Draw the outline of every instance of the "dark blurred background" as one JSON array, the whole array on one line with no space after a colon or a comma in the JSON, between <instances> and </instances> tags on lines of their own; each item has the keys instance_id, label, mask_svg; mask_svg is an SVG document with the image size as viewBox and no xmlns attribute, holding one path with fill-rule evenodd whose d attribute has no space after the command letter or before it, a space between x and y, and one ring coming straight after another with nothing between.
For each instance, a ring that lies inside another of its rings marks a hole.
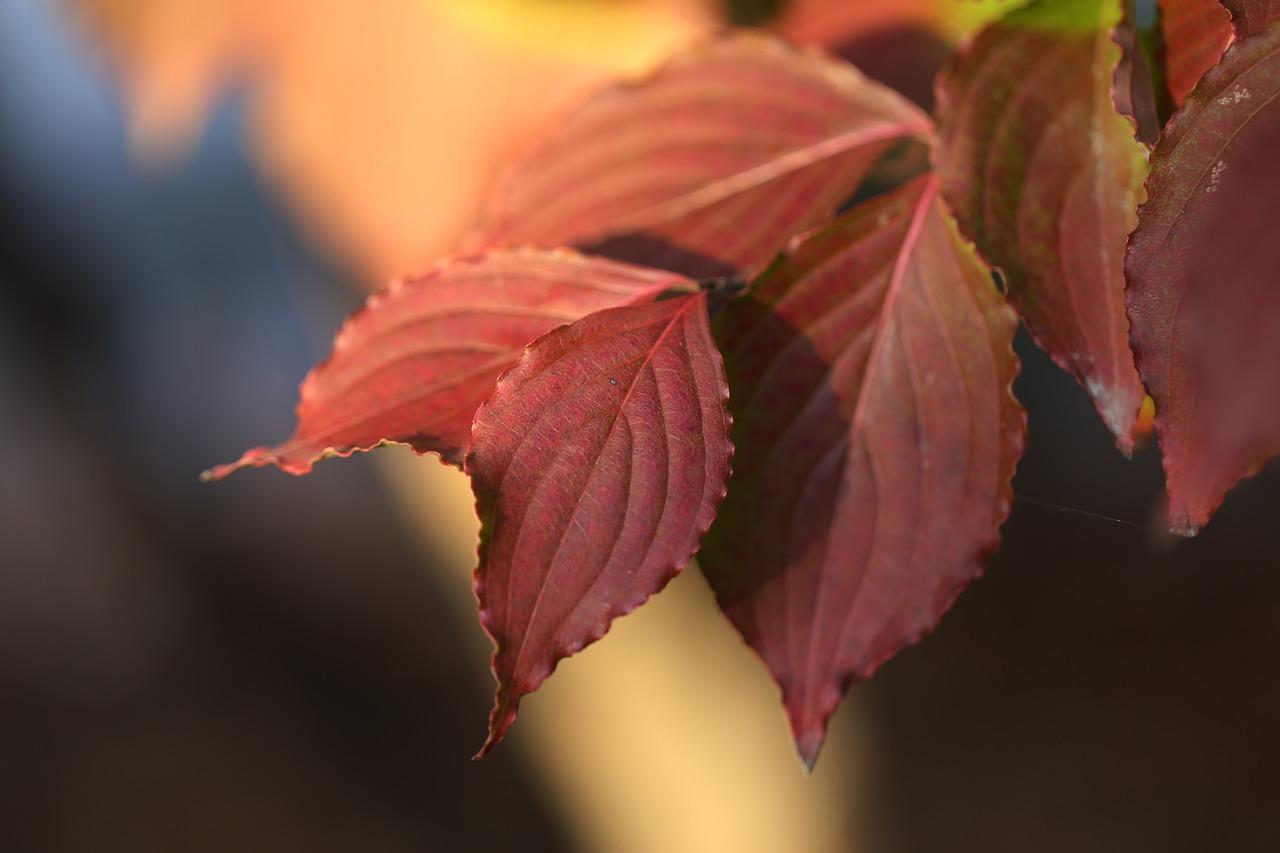
<instances>
[{"instance_id":1,"label":"dark blurred background","mask_svg":"<svg viewBox=\"0 0 1280 853\"><path fill-rule=\"evenodd\" d=\"M716 785L682 785L677 757L634 755L612 776L589 762L581 774L606 806L586 818L550 765L576 762L573 738L502 750L474 765L491 689L477 624L456 596L468 572L414 522L431 503L407 501L372 457L323 464L307 479L254 471L211 487L197 484L199 470L289 432L297 383L388 257L364 258L326 231L256 154L254 79L230 74L180 155L141 156L123 67L78 10L52 0L0 0L0 740L0 851L37 852L641 850L638 834L599 828L687 820L674 812L615 817L644 803L609 780L630 777L635 791L676 788L695 811ZM843 768L839 777L760 769L743 739L734 774L759 773L759 801L731 804L726 820L770 819L788 849L897 851L1269 851L1280 849L1280 730L1280 524L1280 478L1274 469L1238 488L1200 538L1175 544L1157 535L1162 484L1156 447L1122 459L1080 389L1023 340L1024 373L1016 389L1030 412L1030 440L1002 550L929 641L903 654L845 704L826 763ZM933 70L964 25L948 5L884 23L869 3L867 27L830 24L824 41L923 102ZM783 5L757 2L697 11L706 27L728 14L759 23ZM734 850L728 830L675 828L691 851ZM786 740L780 712L755 709L771 722L760 741ZM697 577L683 583L707 620L715 618ZM733 696L709 713L730 718L750 711ZM102 0L107 12L137 25L130 3ZM528 743L554 730L531 718ZM782 19L796 33L809 19Z\"/></svg>"}]
</instances>

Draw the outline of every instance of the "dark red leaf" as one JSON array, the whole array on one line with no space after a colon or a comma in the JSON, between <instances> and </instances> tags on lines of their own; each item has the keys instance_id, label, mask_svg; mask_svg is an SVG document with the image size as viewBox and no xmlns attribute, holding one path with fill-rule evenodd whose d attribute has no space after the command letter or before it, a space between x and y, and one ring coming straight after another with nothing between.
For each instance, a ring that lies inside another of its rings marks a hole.
<instances>
[{"instance_id":1,"label":"dark red leaf","mask_svg":"<svg viewBox=\"0 0 1280 853\"><path fill-rule=\"evenodd\" d=\"M514 720L520 698L538 687L560 660L603 636L613 619L632 610L665 585L692 558L725 492L731 453L726 384L721 357L710 334L705 293L599 312L534 342L476 414L473 440L466 459L482 524L480 562L474 579L481 620L497 646L492 667L499 686L482 755L500 741Z\"/></svg>"},{"instance_id":2,"label":"dark red leaf","mask_svg":"<svg viewBox=\"0 0 1280 853\"><path fill-rule=\"evenodd\" d=\"M1221 0L1230 11L1233 28L1238 36L1254 35L1264 33L1271 23L1280 20L1280 0Z\"/></svg>"},{"instance_id":3,"label":"dark red leaf","mask_svg":"<svg viewBox=\"0 0 1280 853\"><path fill-rule=\"evenodd\" d=\"M1176 106L1181 107L1187 96L1207 71L1217 63L1233 37L1231 15L1218 0L1159 0L1160 24L1164 47L1164 68L1167 88Z\"/></svg>"},{"instance_id":4,"label":"dark red leaf","mask_svg":"<svg viewBox=\"0 0 1280 853\"><path fill-rule=\"evenodd\" d=\"M1280 23L1260 35L1243 37L1230 46L1220 65L1210 70L1169 124L1154 151L1148 186L1150 200L1142 207L1127 257L1128 301L1139 368L1156 403L1156 424L1160 435L1169 494L1170 525L1176 532L1192 535L1206 523L1232 485L1280 449L1280 242L1275 238L1280 209Z\"/></svg>"},{"instance_id":5,"label":"dark red leaf","mask_svg":"<svg viewBox=\"0 0 1280 853\"><path fill-rule=\"evenodd\" d=\"M207 471L204 479L218 479L241 467L275 465L292 474L306 474L317 460L334 455L342 456L388 443L406 443L419 453L433 451L455 463L470 438L472 418L478 406L492 393L497 376L513 365L526 344L552 329L604 308L650 301L669 288L693 288L692 283L675 275L560 251L516 249L445 261L421 277L395 282L349 319L336 336L332 356L313 370L301 385L295 434L281 446L249 449L237 462Z\"/></svg>"},{"instance_id":6,"label":"dark red leaf","mask_svg":"<svg viewBox=\"0 0 1280 853\"><path fill-rule=\"evenodd\" d=\"M825 220L859 183L868 169L897 139L930 134L930 119L899 95L868 79L846 63L757 34L737 33L678 55L647 80L606 88L569 115L549 138L505 176L492 200L484 242L592 246L613 256L702 276L763 265L796 233Z\"/></svg>"},{"instance_id":7,"label":"dark red leaf","mask_svg":"<svg viewBox=\"0 0 1280 853\"><path fill-rule=\"evenodd\" d=\"M1009 389L1019 367L1011 346L1017 319L994 287L990 272L960 235L937 195L936 178L925 178L861 206L777 260L744 298L729 305L717 326L731 385L737 459L730 491L699 558L725 612L766 663L780 686L801 757L812 766L824 738L827 721L850 684L870 676L880 663L929 632L963 587L982 572L982 556L994 548L1012 497L1010 481L1023 444L1026 417Z\"/></svg>"},{"instance_id":8,"label":"dark red leaf","mask_svg":"<svg viewBox=\"0 0 1280 853\"><path fill-rule=\"evenodd\" d=\"M1133 444L1133 430L1144 394L1130 352L1123 298L1125 237L1134 226L1147 150L1134 139L1132 124L1117 113L1111 99L1112 74L1120 52L1110 36L1120 9L1107 0L1042 0L1014 12L990 26L954 58L939 80L940 143L936 156L944 192L963 228L986 258L1005 274L1011 299L1040 345L1087 389L1121 449L1128 453Z\"/></svg>"},{"instance_id":9,"label":"dark red leaf","mask_svg":"<svg viewBox=\"0 0 1280 853\"><path fill-rule=\"evenodd\" d=\"M1115 68L1112 89L1112 98L1117 111L1133 120L1137 140L1152 145L1158 136L1161 126L1155 87L1152 79L1151 68L1142 49L1133 7L1133 0L1123 0L1124 13L1120 22L1113 31L1113 39L1121 50L1121 57Z\"/></svg>"}]
</instances>

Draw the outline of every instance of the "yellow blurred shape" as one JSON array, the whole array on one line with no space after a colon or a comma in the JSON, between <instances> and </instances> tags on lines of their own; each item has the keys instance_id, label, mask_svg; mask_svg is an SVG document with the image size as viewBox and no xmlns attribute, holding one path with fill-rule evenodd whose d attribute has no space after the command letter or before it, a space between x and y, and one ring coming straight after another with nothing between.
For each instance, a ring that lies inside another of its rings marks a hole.
<instances>
[{"instance_id":1,"label":"yellow blurred shape","mask_svg":"<svg viewBox=\"0 0 1280 853\"><path fill-rule=\"evenodd\" d=\"M1155 430L1156 403L1150 395L1145 395L1141 404L1137 419L1133 428L1133 435L1137 446L1142 447L1148 443Z\"/></svg>"},{"instance_id":2,"label":"yellow blurred shape","mask_svg":"<svg viewBox=\"0 0 1280 853\"><path fill-rule=\"evenodd\" d=\"M585 850L601 853L765 853L850 853L873 848L866 835L865 784L848 756L867 750L853 701L837 717L816 772L807 777L795 752L775 685L716 608L710 591L693 566L646 604L615 622L605 639L563 662L543 688L523 701L519 720L500 749L522 749L551 787L562 818ZM475 613L468 568L473 565L478 527L466 478L455 470L402 452L381 458L411 521L422 533L425 545L458 569L438 582L460 607ZM483 668L493 649L478 624L459 648ZM482 739L485 719L476 718L476 747ZM460 744L458 756L470 753Z\"/></svg>"},{"instance_id":3,"label":"yellow blurred shape","mask_svg":"<svg viewBox=\"0 0 1280 853\"><path fill-rule=\"evenodd\" d=\"M719 0L145 0L70 0L82 11L89 33L109 50L124 78L134 146L145 161L161 163L181 155L198 137L212 102L233 83L247 86L252 98L252 143L260 164L318 243L356 271L371 288L396 275L413 273L454 248L474 219L497 170L560 108L589 87L617 74L639 72L718 22ZM1012 0L794 0L779 28L793 38L833 45L844 39L903 24L925 25L953 39L1013 5Z\"/></svg>"},{"instance_id":4,"label":"yellow blurred shape","mask_svg":"<svg viewBox=\"0 0 1280 853\"><path fill-rule=\"evenodd\" d=\"M714 17L714 2L693 3L669 0L665 2L616 0L605 2L598 0L466 0L462 2L445 2L439 7L454 20L479 36L522 53L529 53L559 60L579 61L590 65L599 64L603 52L614 53L620 68L644 68L653 58L652 45L669 42L671 33L706 24ZM613 40L607 46L601 42L605 36Z\"/></svg>"}]
</instances>

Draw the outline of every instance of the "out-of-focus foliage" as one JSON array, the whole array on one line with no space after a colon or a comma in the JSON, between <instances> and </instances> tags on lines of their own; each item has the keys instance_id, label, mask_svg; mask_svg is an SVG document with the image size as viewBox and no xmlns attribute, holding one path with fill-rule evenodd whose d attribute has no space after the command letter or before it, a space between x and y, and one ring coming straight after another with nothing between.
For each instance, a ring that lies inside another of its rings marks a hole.
<instances>
[{"instance_id":1,"label":"out-of-focus foliage","mask_svg":"<svg viewBox=\"0 0 1280 853\"><path fill-rule=\"evenodd\" d=\"M200 133L213 101L231 85L247 86L253 102L253 140L258 160L323 244L330 245L373 287L391 277L421 269L454 246L468 225L499 162L519 149L548 112L587 85L614 74L636 72L718 20L717 5L702 0L408 0L68 0L80 6L85 27L103 44L124 78L135 146L145 158L178 157Z\"/></svg>"}]
</instances>

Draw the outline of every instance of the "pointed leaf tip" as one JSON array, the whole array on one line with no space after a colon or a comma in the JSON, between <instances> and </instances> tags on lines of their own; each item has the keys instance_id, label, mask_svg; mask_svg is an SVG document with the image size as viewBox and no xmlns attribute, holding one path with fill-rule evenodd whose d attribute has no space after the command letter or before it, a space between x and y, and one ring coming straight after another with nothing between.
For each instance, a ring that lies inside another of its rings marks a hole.
<instances>
[{"instance_id":1,"label":"pointed leaf tip","mask_svg":"<svg viewBox=\"0 0 1280 853\"><path fill-rule=\"evenodd\" d=\"M780 684L798 752L807 764L817 759L830 717L847 689L934 627L961 589L982 572L982 558L994 548L1013 495L1010 481L1024 441L1025 416L1010 390L1019 365L1011 347L1016 319L993 285L990 271L960 237L937 192L937 180L925 178L858 207L782 256L716 322L733 394L735 473L726 500L698 558L721 607Z\"/></svg>"},{"instance_id":2,"label":"pointed leaf tip","mask_svg":"<svg viewBox=\"0 0 1280 853\"><path fill-rule=\"evenodd\" d=\"M498 686L484 755L501 739L514 719L520 698L536 689L560 661L603 636L613 619L634 609L659 590L691 560L725 492L732 449L723 363L709 329L706 292L641 305L605 310L554 331L532 343L476 415L472 443L465 461L482 525L479 561L474 580L482 624L495 642L493 670Z\"/></svg>"},{"instance_id":3,"label":"pointed leaf tip","mask_svg":"<svg viewBox=\"0 0 1280 853\"><path fill-rule=\"evenodd\" d=\"M815 720L802 720L794 714L790 714L790 706L788 710L791 717L792 734L797 753L807 773L811 774L815 769L825 743L827 731L827 719Z\"/></svg>"},{"instance_id":4,"label":"pointed leaf tip","mask_svg":"<svg viewBox=\"0 0 1280 853\"><path fill-rule=\"evenodd\" d=\"M287 473L297 476L306 475L312 468L312 460L305 458L296 458L287 449L287 444L277 447L255 447L244 452L240 458L233 462L215 466L202 472L199 478L201 482L215 482L223 479L235 472L248 467L265 467L274 465Z\"/></svg>"},{"instance_id":5,"label":"pointed leaf tip","mask_svg":"<svg viewBox=\"0 0 1280 853\"><path fill-rule=\"evenodd\" d=\"M276 448L254 447L235 462L210 469L201 479L218 480L241 468L274 465L293 475L307 474L320 459L370 450L386 444L406 444L419 453L437 452L444 461L457 465L470 436L473 413L492 391L498 376L513 365L527 343L556 327L605 308L651 301L668 289L694 290L693 283L677 275L558 250L516 248L445 260L423 276L394 282L348 319L335 338L332 355L312 370L300 387L294 436Z\"/></svg>"},{"instance_id":6,"label":"pointed leaf tip","mask_svg":"<svg viewBox=\"0 0 1280 853\"><path fill-rule=\"evenodd\" d=\"M1155 403L1155 418L1167 481L1169 525L1174 533L1189 537L1205 526L1231 488L1242 478L1253 474L1280 448L1280 289L1276 287L1280 248L1273 229L1280 218L1280 172L1275 159L1280 146L1280 22L1237 40L1200 82L1168 124L1152 155L1148 202L1141 208L1126 258L1132 341L1139 369ZM1251 5L1257 16L1265 13L1265 4Z\"/></svg>"},{"instance_id":7,"label":"pointed leaf tip","mask_svg":"<svg viewBox=\"0 0 1280 853\"><path fill-rule=\"evenodd\" d=\"M495 699L495 704L490 714L486 738L481 747L473 757L473 760L482 760L505 738L506 734L517 718L519 698L513 698L510 691L500 691Z\"/></svg>"}]
</instances>

